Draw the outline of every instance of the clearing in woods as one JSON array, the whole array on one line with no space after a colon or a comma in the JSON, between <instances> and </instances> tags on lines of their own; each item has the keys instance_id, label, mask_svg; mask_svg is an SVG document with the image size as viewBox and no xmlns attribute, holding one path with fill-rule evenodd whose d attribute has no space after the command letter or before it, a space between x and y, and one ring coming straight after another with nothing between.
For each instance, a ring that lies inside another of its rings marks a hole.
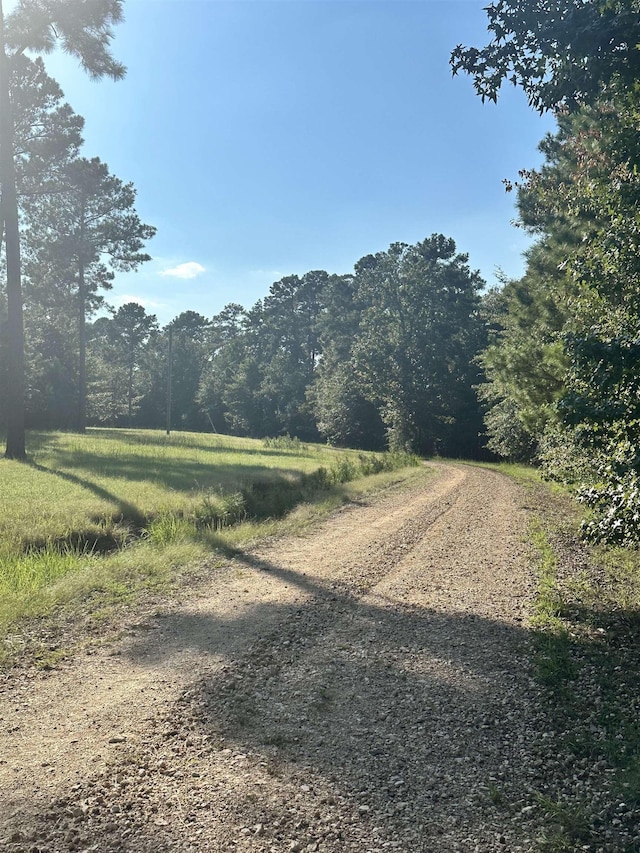
<instances>
[{"instance_id":1,"label":"clearing in woods","mask_svg":"<svg viewBox=\"0 0 640 853\"><path fill-rule=\"evenodd\" d=\"M0 848L11 851L250 851L256 853L295 851L511 851L531 849L532 822L512 820L499 803L504 795L523 802L539 782L533 754L539 727L535 685L528 664L527 609L535 584L524 541L528 524L524 493L513 481L493 471L447 463L429 463L430 475L341 510L306 535L271 541L237 557L180 597L125 623L121 637L60 664L53 673L19 669L7 675L0 694Z\"/></svg>"}]
</instances>

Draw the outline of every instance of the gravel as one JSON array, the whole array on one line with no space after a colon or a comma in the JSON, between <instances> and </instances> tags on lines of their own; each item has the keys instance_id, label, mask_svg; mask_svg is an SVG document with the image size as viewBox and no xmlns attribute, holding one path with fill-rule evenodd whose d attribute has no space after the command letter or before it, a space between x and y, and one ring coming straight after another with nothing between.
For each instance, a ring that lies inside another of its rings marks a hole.
<instances>
[{"instance_id":1,"label":"gravel","mask_svg":"<svg viewBox=\"0 0 640 853\"><path fill-rule=\"evenodd\" d=\"M607 767L579 768L554 750L557 737L531 669L531 642L527 624L536 579L525 540L530 498L513 482L490 470L430 462L431 476L340 512L306 536L271 542L213 571L208 581L127 630L120 641L44 675L13 674L0 697L3 731L0 735L0 849L10 851L132 851L211 851L361 853L457 851L534 851L553 830L538 795L555 794L559 775L607 774Z\"/></svg>"}]
</instances>

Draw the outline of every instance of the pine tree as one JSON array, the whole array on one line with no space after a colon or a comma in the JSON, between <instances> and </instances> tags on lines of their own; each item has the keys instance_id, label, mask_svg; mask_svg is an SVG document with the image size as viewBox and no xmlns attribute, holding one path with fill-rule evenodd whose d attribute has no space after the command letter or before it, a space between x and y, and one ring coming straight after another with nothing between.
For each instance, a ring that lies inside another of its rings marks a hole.
<instances>
[{"instance_id":1,"label":"pine tree","mask_svg":"<svg viewBox=\"0 0 640 853\"><path fill-rule=\"evenodd\" d=\"M0 184L3 188L0 203L0 224L6 250L7 302L7 387L6 391L7 429L6 457L14 459L25 459L24 346L23 301L21 275L20 234L16 180L14 112L10 94L10 78L13 64L27 51L38 54L48 54L59 44L65 52L77 57L90 77L97 79L108 76L118 80L124 76L125 68L111 56L110 47L113 36L112 26L122 19L122 0L27 0L21 0L15 11L5 18L2 4L0 0Z\"/></svg>"}]
</instances>

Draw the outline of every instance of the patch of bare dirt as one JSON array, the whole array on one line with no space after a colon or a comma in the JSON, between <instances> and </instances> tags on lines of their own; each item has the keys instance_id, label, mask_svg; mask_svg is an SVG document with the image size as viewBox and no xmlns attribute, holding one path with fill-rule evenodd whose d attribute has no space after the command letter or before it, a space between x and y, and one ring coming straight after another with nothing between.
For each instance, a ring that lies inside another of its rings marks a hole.
<instances>
[{"instance_id":1,"label":"patch of bare dirt","mask_svg":"<svg viewBox=\"0 0 640 853\"><path fill-rule=\"evenodd\" d=\"M17 672L0 694L0 849L10 851L245 851L252 853L375 851L525 851L533 849L536 824L530 792L543 786L543 768L536 765L535 741L542 735L535 685L528 669L526 620L533 579L523 541L527 525L525 500L519 487L498 473L460 465L433 463L434 476L339 512L306 537L274 541L213 570L207 584L128 629L124 639L64 663L54 673Z\"/></svg>"}]
</instances>

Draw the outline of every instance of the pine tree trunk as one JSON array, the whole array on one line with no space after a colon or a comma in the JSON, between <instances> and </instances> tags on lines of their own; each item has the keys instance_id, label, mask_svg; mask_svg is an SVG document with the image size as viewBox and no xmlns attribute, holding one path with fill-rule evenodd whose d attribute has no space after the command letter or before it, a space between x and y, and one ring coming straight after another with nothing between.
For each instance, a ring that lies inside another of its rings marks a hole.
<instances>
[{"instance_id":1,"label":"pine tree trunk","mask_svg":"<svg viewBox=\"0 0 640 853\"><path fill-rule=\"evenodd\" d=\"M6 251L7 286L7 378L6 411L7 439L6 458L22 460L26 458L25 439L25 373L23 307L21 280L20 242L13 141L14 132L9 90L9 66L5 48L3 8L0 0L0 183L2 187L1 207Z\"/></svg>"}]
</instances>

